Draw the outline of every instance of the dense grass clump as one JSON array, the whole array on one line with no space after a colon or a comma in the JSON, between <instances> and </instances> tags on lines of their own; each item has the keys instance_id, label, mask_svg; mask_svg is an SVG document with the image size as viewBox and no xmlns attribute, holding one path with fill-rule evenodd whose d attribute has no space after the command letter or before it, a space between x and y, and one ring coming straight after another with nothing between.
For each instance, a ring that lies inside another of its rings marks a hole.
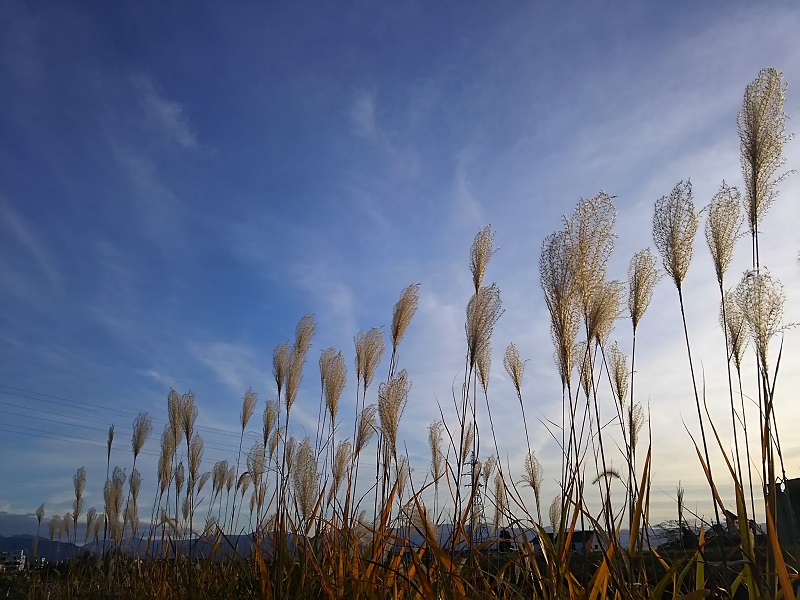
<instances>
[{"instance_id":1,"label":"dense grass clump","mask_svg":"<svg viewBox=\"0 0 800 600\"><path fill-rule=\"evenodd\" d=\"M672 540L657 547L649 520L651 448L649 442L649 414L634 390L637 332L661 275L655 254L647 248L633 254L626 286L605 276L614 247L616 211L612 197L604 193L583 201L541 247L539 270L562 395L562 414L547 419L561 450L558 495L548 504L541 496L544 473L528 434L530 410L522 391L526 364L514 342L507 345L502 362L517 394L527 445L522 465L508 465L499 460L489 381L493 330L503 311L499 287L483 281L496 247L490 226L479 231L468 255L474 291L466 303L464 375L452 408L428 426L430 466L423 474L412 472L397 431L411 390L411 375L400 366L398 349L417 311L420 285L406 286L394 308L388 346L380 327L355 335L355 373L348 376L344 354L335 347L323 350L319 359L319 419L314 437L295 438L291 418L317 325L312 315L301 317L293 341L278 344L272 356L276 398L264 403L260 440L245 449L244 435L260 403L251 389L243 397L238 453L203 470L204 440L195 426L198 411L193 394L170 391L167 400L168 423L161 434L155 498L144 515L137 459L153 430L149 415L142 412L133 424L131 473L110 464L114 428L109 429L103 513L82 506L87 473L79 468L74 479L74 510L49 521L49 539L86 545L86 554L44 569L1 575L0 592L32 598L625 598L700 597L713 592L725 597L796 597L798 562L778 537L776 470L785 479L773 396L781 357L770 356L770 343L783 332L783 293L779 283L759 262L757 225L777 195L785 140L782 74L767 68L747 88L738 121L745 193L723 183L707 208L706 235L720 294L720 322L724 332L733 450L720 440L694 367L683 292L700 218L688 179L654 203L653 238L665 274L677 290L700 434L693 442L714 508L714 519L692 529L685 518L680 485ZM746 222L752 242L753 269L730 291L724 277ZM744 407L746 344L755 348L757 415ZM631 357L609 337L623 315L631 321ZM348 377L355 388L353 424L344 423L338 415ZM591 487L600 494L600 509L592 511L585 500ZM726 505L718 490L722 482L734 489L734 503ZM385 351L390 350L389 370L374 384ZM364 474L365 452L375 452L375 471ZM716 444L725 461L712 465L708 447ZM751 449L747 427L758 429L759 447ZM757 508L767 521L765 532L754 525ZM78 520L86 518L86 539L78 540ZM478 419L478 405L485 404L488 423ZM371 482L367 492L355 482L366 475ZM40 526L45 514L43 505L35 512ZM625 543L618 534L624 528L631 534Z\"/></svg>"}]
</instances>

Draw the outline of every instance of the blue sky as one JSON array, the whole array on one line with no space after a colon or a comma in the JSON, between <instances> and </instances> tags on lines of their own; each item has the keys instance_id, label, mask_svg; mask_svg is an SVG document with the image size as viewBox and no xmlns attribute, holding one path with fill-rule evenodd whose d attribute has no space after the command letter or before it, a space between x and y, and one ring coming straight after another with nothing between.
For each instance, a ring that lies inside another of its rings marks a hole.
<instances>
[{"instance_id":1,"label":"blue sky","mask_svg":"<svg viewBox=\"0 0 800 600\"><path fill-rule=\"evenodd\" d=\"M157 420L143 464L145 498L152 487L168 389L195 391L207 444L205 465L234 456L241 398L248 387L272 399L271 360L274 345L291 337L302 314L315 313L318 327L295 415L296 435L313 434L318 404L317 356L330 345L344 350L353 382L353 337L362 329L391 325L391 309L405 285L420 282L420 308L401 347L400 366L407 368L414 387L400 429L420 482L427 470L426 426L451 405L451 387L463 377L464 313L472 289L467 252L477 230L491 222L499 249L486 276L500 286L505 312L495 330L490 393L504 461L517 466L525 448L516 399L502 365L502 350L513 340L528 363L523 394L532 419L556 419L561 399L538 277L539 246L581 199L603 190L617 197L617 247L608 274L625 280L630 255L651 243L652 204L682 179L691 178L698 208L705 206L722 181L741 185L736 118L745 86L767 65L781 69L788 84L789 132L800 114L800 47L794 42L800 15L793 3L685 3L680 9L660 3L391 3L205 3L36 3L3 0L0 21L0 441L0 514L7 522L46 501L47 515L71 509L73 473L82 465L88 469L86 505L101 508L107 426L118 427L112 463L129 466L130 421L142 409ZM653 512L656 520L673 516L675 484L683 480L688 508L710 511L682 416L691 431L697 429L675 289L663 280L642 323L637 351L637 390L651 406L654 432ZM686 287L689 325L698 362L708 376L709 405L730 445L715 279L701 230ZM787 322L800 320L798 180L789 178L763 224L762 261L785 284ZM800 419L793 393L798 385L797 331L787 332L776 410L789 429ZM555 495L558 448L537 420L531 440L545 468L545 498ZM784 449L789 476L800 473L800 444L785 434ZM731 284L747 266L749 253L744 239L729 274ZM623 319L612 336L629 353L630 325ZM786 146L787 170L800 166L798 143ZM342 418L349 423L352 403L344 400Z\"/></svg>"}]
</instances>

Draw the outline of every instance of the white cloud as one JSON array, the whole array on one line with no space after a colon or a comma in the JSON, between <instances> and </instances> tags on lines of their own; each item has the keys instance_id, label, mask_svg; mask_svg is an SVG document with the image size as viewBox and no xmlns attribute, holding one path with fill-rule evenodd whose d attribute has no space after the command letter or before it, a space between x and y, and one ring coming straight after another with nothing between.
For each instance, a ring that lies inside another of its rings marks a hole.
<instances>
[{"instance_id":1,"label":"white cloud","mask_svg":"<svg viewBox=\"0 0 800 600\"><path fill-rule=\"evenodd\" d=\"M352 102L350 110L350 117L352 125L352 131L355 135L369 139L375 139L378 135L378 131L376 121L376 91L359 90L355 95Z\"/></svg>"},{"instance_id":2,"label":"white cloud","mask_svg":"<svg viewBox=\"0 0 800 600\"><path fill-rule=\"evenodd\" d=\"M178 102L168 99L158 92L151 78L145 75L141 75L133 78L134 87L138 90L142 107L149 122L162 134L168 139L187 150L198 150L201 146L193 129L189 118L185 115L183 106Z\"/></svg>"}]
</instances>

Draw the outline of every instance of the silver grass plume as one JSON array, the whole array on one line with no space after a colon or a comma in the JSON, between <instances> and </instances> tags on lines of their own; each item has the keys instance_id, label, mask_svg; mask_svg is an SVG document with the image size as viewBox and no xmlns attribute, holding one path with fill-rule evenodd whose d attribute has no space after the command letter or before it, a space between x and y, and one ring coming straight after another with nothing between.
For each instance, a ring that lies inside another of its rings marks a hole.
<instances>
[{"instance_id":1,"label":"silver grass plume","mask_svg":"<svg viewBox=\"0 0 800 600\"><path fill-rule=\"evenodd\" d=\"M782 79L782 73L773 68L766 68L760 71L756 79L748 85L745 91L742 107L737 120L740 141L741 163L745 185L745 196L748 224L752 235L756 234L759 223L777 195L777 184L783 180L786 174L775 176L784 163L783 154L783 146L791 138L785 132L786 117L784 110L786 86Z\"/></svg>"},{"instance_id":2,"label":"silver grass plume","mask_svg":"<svg viewBox=\"0 0 800 600\"><path fill-rule=\"evenodd\" d=\"M341 440L338 444L335 455L332 472L332 481L329 496L329 503L336 496L341 486L349 464L352 458L352 443L348 440Z\"/></svg>"},{"instance_id":3,"label":"silver grass plume","mask_svg":"<svg viewBox=\"0 0 800 600\"><path fill-rule=\"evenodd\" d=\"M488 394L489 379L491 368L491 343L487 343L482 346L479 352L476 363L478 374L478 378L485 394Z\"/></svg>"},{"instance_id":4,"label":"silver grass plume","mask_svg":"<svg viewBox=\"0 0 800 600\"><path fill-rule=\"evenodd\" d=\"M620 316L620 306L623 289L622 283L616 279L611 281L599 281L594 284L594 291L590 298L586 315L589 339L594 339L602 346L613 328L614 321Z\"/></svg>"},{"instance_id":5,"label":"silver grass plume","mask_svg":"<svg viewBox=\"0 0 800 600\"><path fill-rule=\"evenodd\" d=\"M182 407L183 405L182 396L175 391L171 389L168 395L167 404L168 402L168 420L174 439L173 445L177 448L183 438L183 430L181 426L182 416Z\"/></svg>"},{"instance_id":6,"label":"silver grass plume","mask_svg":"<svg viewBox=\"0 0 800 600\"><path fill-rule=\"evenodd\" d=\"M779 281L772 278L767 270L747 272L737 287L736 292L737 301L742 312L759 359L759 367L766 376L768 362L767 358L769 342L775 335L784 329L783 320L783 310L785 299L783 288Z\"/></svg>"},{"instance_id":7,"label":"silver grass plume","mask_svg":"<svg viewBox=\"0 0 800 600\"><path fill-rule=\"evenodd\" d=\"M355 455L358 456L377 431L376 424L376 414L378 409L376 405L372 404L365 407L359 416L358 428L357 431L355 449Z\"/></svg>"},{"instance_id":8,"label":"silver grass plume","mask_svg":"<svg viewBox=\"0 0 800 600\"><path fill-rule=\"evenodd\" d=\"M289 366L286 376L286 398L287 414L290 410L295 400L302 378L302 372L310 346L311 339L316 331L316 324L312 315L308 314L302 317L296 326L295 337L295 341L290 355Z\"/></svg>"},{"instance_id":9,"label":"silver grass plume","mask_svg":"<svg viewBox=\"0 0 800 600\"><path fill-rule=\"evenodd\" d=\"M234 488L234 484L237 483L236 478L236 465L231 465L228 470L227 475L225 481L225 489L228 494Z\"/></svg>"},{"instance_id":10,"label":"silver grass plume","mask_svg":"<svg viewBox=\"0 0 800 600\"><path fill-rule=\"evenodd\" d=\"M635 448L637 444L640 431L645 422L645 413L640 403L633 403L628 408L628 429L629 431L631 448Z\"/></svg>"},{"instance_id":11,"label":"silver grass plume","mask_svg":"<svg viewBox=\"0 0 800 600\"><path fill-rule=\"evenodd\" d=\"M296 454L296 450L297 446L295 437L291 436L286 442L285 447L285 458L286 474L289 475L292 471L294 467Z\"/></svg>"},{"instance_id":12,"label":"silver grass plume","mask_svg":"<svg viewBox=\"0 0 800 600\"><path fill-rule=\"evenodd\" d=\"M411 525L428 540L434 543L438 543L438 536L437 529L428 514L425 508L421 503L413 502L413 504L407 512L410 512Z\"/></svg>"},{"instance_id":13,"label":"silver grass plume","mask_svg":"<svg viewBox=\"0 0 800 600\"><path fill-rule=\"evenodd\" d=\"M269 441L268 454L269 459L272 459L277 449L279 442L281 438L281 434L279 429L275 429Z\"/></svg>"},{"instance_id":14,"label":"silver grass plume","mask_svg":"<svg viewBox=\"0 0 800 600\"><path fill-rule=\"evenodd\" d=\"M521 360L519 352L514 343L510 343L505 351L503 364L506 371L511 379L516 391L519 397L521 394L521 383L525 366L525 362Z\"/></svg>"},{"instance_id":15,"label":"silver grass plume","mask_svg":"<svg viewBox=\"0 0 800 600\"><path fill-rule=\"evenodd\" d=\"M431 461L430 472L434 480L434 485L438 485L438 482L444 473L444 459L441 448L441 443L443 427L443 423L439 421L435 421L428 426L428 440L431 453Z\"/></svg>"},{"instance_id":16,"label":"silver grass plume","mask_svg":"<svg viewBox=\"0 0 800 600\"><path fill-rule=\"evenodd\" d=\"M73 514L75 527L77 528L77 521L83 509L83 495L86 483L86 471L84 467L80 467L77 471L73 478L74 491L75 495L75 501L73 505Z\"/></svg>"},{"instance_id":17,"label":"silver grass plume","mask_svg":"<svg viewBox=\"0 0 800 600\"><path fill-rule=\"evenodd\" d=\"M180 461L177 466L174 473L174 477L177 496L181 494L185 480L185 469L183 461Z\"/></svg>"},{"instance_id":18,"label":"silver grass plume","mask_svg":"<svg viewBox=\"0 0 800 600\"><path fill-rule=\"evenodd\" d=\"M204 450L204 442L200 434L195 434L191 439L190 444L188 461L189 473L189 487L192 489L197 481L203 454Z\"/></svg>"},{"instance_id":19,"label":"silver grass plume","mask_svg":"<svg viewBox=\"0 0 800 600\"><path fill-rule=\"evenodd\" d=\"M181 426L185 440L191 440L194 430L194 425L198 415L198 410L195 404L195 397L193 392L189 391L181 396L181 409L180 413L181 417Z\"/></svg>"},{"instance_id":20,"label":"silver grass plume","mask_svg":"<svg viewBox=\"0 0 800 600\"><path fill-rule=\"evenodd\" d=\"M410 389L410 383L407 372L404 368L400 373L385 383L380 384L378 395L379 399L378 408L382 432L392 453L396 455L397 443L397 436L400 418L407 401Z\"/></svg>"},{"instance_id":21,"label":"silver grass plume","mask_svg":"<svg viewBox=\"0 0 800 600\"><path fill-rule=\"evenodd\" d=\"M296 466L293 474L295 493L302 518L306 520L310 517L317 499L319 478L315 454L309 438L305 437L302 441L296 454Z\"/></svg>"},{"instance_id":22,"label":"silver grass plume","mask_svg":"<svg viewBox=\"0 0 800 600\"><path fill-rule=\"evenodd\" d=\"M391 334L393 353L396 353L399 344L418 307L420 284L413 284L406 287L401 294L400 298L394 307Z\"/></svg>"},{"instance_id":23,"label":"silver grass plume","mask_svg":"<svg viewBox=\"0 0 800 600\"><path fill-rule=\"evenodd\" d=\"M172 462L176 451L175 442L176 439L171 425L167 424L162 434L161 441L161 451L159 456L158 469L158 477L161 494L165 492L171 481L172 477Z\"/></svg>"},{"instance_id":24,"label":"silver grass plume","mask_svg":"<svg viewBox=\"0 0 800 600\"><path fill-rule=\"evenodd\" d=\"M543 471L540 463L534 452L530 452L526 454L524 465L524 473L523 478L526 485L532 488L537 506L537 510L540 510L540 501L541 487L543 479Z\"/></svg>"},{"instance_id":25,"label":"silver grass plume","mask_svg":"<svg viewBox=\"0 0 800 600\"><path fill-rule=\"evenodd\" d=\"M477 360L487 351L485 347L489 345L494 326L503 313L499 287L493 284L489 286L482 286L473 296L468 303L465 329L468 349L468 357L470 368L475 369Z\"/></svg>"},{"instance_id":26,"label":"silver grass plume","mask_svg":"<svg viewBox=\"0 0 800 600\"><path fill-rule=\"evenodd\" d=\"M722 285L724 275L732 260L735 244L740 234L740 208L741 196L737 188L727 186L724 181L707 208L708 212L705 227L705 234L714 265L718 284Z\"/></svg>"},{"instance_id":27,"label":"silver grass plume","mask_svg":"<svg viewBox=\"0 0 800 600\"><path fill-rule=\"evenodd\" d=\"M616 215L613 198L603 191L590 199L582 199L569 219L565 219L565 230L569 239L569 247L571 251L577 291L583 313L587 314L592 298L597 294L597 289L605 279L607 264L613 250L615 236L613 232Z\"/></svg>"},{"instance_id":28,"label":"silver grass plume","mask_svg":"<svg viewBox=\"0 0 800 600\"><path fill-rule=\"evenodd\" d=\"M197 485L196 494L200 494L212 475L212 472L207 471L202 474L199 479Z\"/></svg>"},{"instance_id":29,"label":"silver grass plume","mask_svg":"<svg viewBox=\"0 0 800 600\"><path fill-rule=\"evenodd\" d=\"M263 418L263 442L265 446L268 446L270 437L277 423L279 406L276 400L267 401Z\"/></svg>"},{"instance_id":30,"label":"silver grass plume","mask_svg":"<svg viewBox=\"0 0 800 600\"><path fill-rule=\"evenodd\" d=\"M397 494L398 498L402 498L406 485L410 477L411 470L406 456L401 456L398 461L397 474Z\"/></svg>"},{"instance_id":31,"label":"silver grass plume","mask_svg":"<svg viewBox=\"0 0 800 600\"><path fill-rule=\"evenodd\" d=\"M91 507L86 514L86 527L85 538L84 543L87 543L93 531L95 525L95 521L97 517L97 512L95 508Z\"/></svg>"},{"instance_id":32,"label":"silver grass plume","mask_svg":"<svg viewBox=\"0 0 800 600\"><path fill-rule=\"evenodd\" d=\"M660 276L656 260L648 247L634 254L630 262L628 273L628 307L635 332L641 319L650 304L655 286Z\"/></svg>"},{"instance_id":33,"label":"silver grass plume","mask_svg":"<svg viewBox=\"0 0 800 600\"><path fill-rule=\"evenodd\" d=\"M342 352L338 352L333 348L328 348L322 354L320 358L320 368L322 387L325 397L326 406L328 411L331 416L332 428L335 422L338 411L338 407L342 392L346 384L346 367L344 358Z\"/></svg>"},{"instance_id":34,"label":"silver grass plume","mask_svg":"<svg viewBox=\"0 0 800 600\"><path fill-rule=\"evenodd\" d=\"M741 372L741 364L744 350L747 344L747 326L743 312L739 306L735 292L729 291L724 294L723 302L724 304L724 311L721 305L720 312L720 324L727 330L728 356L729 360L733 359L738 372Z\"/></svg>"},{"instance_id":35,"label":"silver grass plume","mask_svg":"<svg viewBox=\"0 0 800 600\"><path fill-rule=\"evenodd\" d=\"M574 262L570 239L565 230L551 234L544 240L539 260L540 282L551 319L550 331L555 348L555 356L563 387L571 387L571 372L573 361L572 353L580 321L579 309L577 299Z\"/></svg>"},{"instance_id":36,"label":"silver grass plume","mask_svg":"<svg viewBox=\"0 0 800 600\"><path fill-rule=\"evenodd\" d=\"M238 480L236 484L236 492L240 494L243 499L246 492L253 480L249 472L245 472L240 475Z\"/></svg>"},{"instance_id":37,"label":"silver grass plume","mask_svg":"<svg viewBox=\"0 0 800 600\"><path fill-rule=\"evenodd\" d=\"M549 508L548 514L552 531L556 534L559 533L562 514L561 496L557 494L552 501Z\"/></svg>"},{"instance_id":38,"label":"silver grass plume","mask_svg":"<svg viewBox=\"0 0 800 600\"><path fill-rule=\"evenodd\" d=\"M48 525L50 541L53 542L55 537L58 535L60 536L61 522L61 517L58 515L52 515Z\"/></svg>"},{"instance_id":39,"label":"silver grass plume","mask_svg":"<svg viewBox=\"0 0 800 600\"><path fill-rule=\"evenodd\" d=\"M152 432L152 422L146 410L139 413L133 423L132 442L132 449L135 461Z\"/></svg>"},{"instance_id":40,"label":"silver grass plume","mask_svg":"<svg viewBox=\"0 0 800 600\"><path fill-rule=\"evenodd\" d=\"M475 293L481 288L486 268L489 262L496 251L494 247L494 233L490 225L486 225L476 236L470 250L470 269L472 274Z\"/></svg>"},{"instance_id":41,"label":"silver grass plume","mask_svg":"<svg viewBox=\"0 0 800 600\"><path fill-rule=\"evenodd\" d=\"M676 286L680 290L690 264L692 256L694 239L698 226L698 217L693 203L691 181L680 181L668 196L664 196L656 201L653 224L653 237L655 245L661 255L665 272L672 279Z\"/></svg>"},{"instance_id":42,"label":"silver grass plume","mask_svg":"<svg viewBox=\"0 0 800 600\"><path fill-rule=\"evenodd\" d=\"M479 470L483 480L484 487L488 485L489 478L494 471L495 467L497 463L497 457L493 455L488 457Z\"/></svg>"},{"instance_id":43,"label":"silver grass plume","mask_svg":"<svg viewBox=\"0 0 800 600\"><path fill-rule=\"evenodd\" d=\"M246 459L248 472L256 488L260 487L264 475L266 471L266 461L264 445L257 441L253 443Z\"/></svg>"},{"instance_id":44,"label":"silver grass plume","mask_svg":"<svg viewBox=\"0 0 800 600\"><path fill-rule=\"evenodd\" d=\"M257 400L257 395L253 390L249 390L244 394L242 409L240 413L240 424L243 432L244 431L251 418L256 406Z\"/></svg>"},{"instance_id":45,"label":"silver grass plume","mask_svg":"<svg viewBox=\"0 0 800 600\"><path fill-rule=\"evenodd\" d=\"M494 481L495 505L495 511L493 523L493 527L494 531L499 530L504 515L507 510L508 505L507 500L505 486L501 473L498 472L495 476Z\"/></svg>"},{"instance_id":46,"label":"silver grass plume","mask_svg":"<svg viewBox=\"0 0 800 600\"><path fill-rule=\"evenodd\" d=\"M383 338L383 334L380 328L373 328L366 332L362 331L355 337L356 363L357 379L361 382L364 389L368 388L373 378L378 365L385 350L385 343Z\"/></svg>"},{"instance_id":47,"label":"silver grass plume","mask_svg":"<svg viewBox=\"0 0 800 600\"><path fill-rule=\"evenodd\" d=\"M607 351L608 367L611 377L612 391L619 407L624 410L627 397L629 385L630 373L628 369L627 358L616 342Z\"/></svg>"},{"instance_id":48,"label":"silver grass plume","mask_svg":"<svg viewBox=\"0 0 800 600\"><path fill-rule=\"evenodd\" d=\"M68 511L63 515L62 520L62 527L67 537L67 540L69 540L69 536L73 525L73 521L74 521L72 512Z\"/></svg>"},{"instance_id":49,"label":"silver grass plume","mask_svg":"<svg viewBox=\"0 0 800 600\"><path fill-rule=\"evenodd\" d=\"M276 382L278 396L280 397L289 368L290 358L290 348L288 343L282 342L275 347L273 354L273 375Z\"/></svg>"},{"instance_id":50,"label":"silver grass plume","mask_svg":"<svg viewBox=\"0 0 800 600\"><path fill-rule=\"evenodd\" d=\"M474 422L469 422L466 427L464 435L463 444L461 450L461 462L465 463L472 447L473 442L475 433L474 428Z\"/></svg>"},{"instance_id":51,"label":"silver grass plume","mask_svg":"<svg viewBox=\"0 0 800 600\"><path fill-rule=\"evenodd\" d=\"M229 465L227 460L220 460L215 463L212 472L212 490L214 497L221 493L226 482Z\"/></svg>"},{"instance_id":52,"label":"silver grass plume","mask_svg":"<svg viewBox=\"0 0 800 600\"><path fill-rule=\"evenodd\" d=\"M588 350L588 345L586 341L581 340L575 344L575 348L573 352L575 365L574 366L579 375L580 385L583 390L586 397L590 398L593 387L592 360L591 354Z\"/></svg>"}]
</instances>

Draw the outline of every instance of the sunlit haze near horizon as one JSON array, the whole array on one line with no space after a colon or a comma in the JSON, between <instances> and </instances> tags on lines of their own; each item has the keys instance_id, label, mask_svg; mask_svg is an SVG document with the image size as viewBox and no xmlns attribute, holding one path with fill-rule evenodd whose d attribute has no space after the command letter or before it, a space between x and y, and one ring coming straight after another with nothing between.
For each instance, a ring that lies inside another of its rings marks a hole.
<instances>
[{"instance_id":1,"label":"sunlit haze near horizon","mask_svg":"<svg viewBox=\"0 0 800 600\"><path fill-rule=\"evenodd\" d=\"M398 367L406 369L413 386L399 426L399 451L409 456L415 489L431 482L428 424L443 417L452 428L464 378L466 306L473 292L468 253L477 232L491 223L497 249L484 278L499 287L504 311L493 332L489 395L497 450L482 399L478 406L481 459L497 453L512 482L520 482L527 447L517 394L503 366L503 351L513 341L526 361L522 392L532 448L544 467L543 512L558 492L562 394L539 276L539 256L545 236L560 229L579 201L603 191L613 196L618 214L608 276L626 282L630 256L652 243L654 201L689 179L699 212L724 182L743 189L737 120L745 88L767 66L780 70L786 84L787 133L797 131L800 117L800 11L794 2L575 3L77 2L1 1L0 24L0 535L36 532L35 509L44 502L47 516L72 510L72 477L80 466L88 470L84 505L102 512L108 426L116 427L110 463L131 471L131 424L139 411L148 411L155 425L141 457L143 519L149 518L168 391L195 392L205 450L201 472L224 458L236 464L243 395L252 388L259 402L245 435L244 452L259 438L265 401L278 397L271 366L274 346L293 339L297 320L311 312L318 323L291 422L297 440L316 434L320 396L319 356L328 346L343 351L348 369L336 439L352 435L356 390L354 336L375 326L390 334L393 308L405 286L419 282L419 307L399 348ZM664 276L637 331L635 394L648 413L652 440L651 523L676 518L676 485L684 486L686 511L710 517L710 492L692 440L700 437L676 287ZM703 212L683 293L695 371L725 452L734 448L717 283L706 241ZM784 324L800 323L800 175L788 175L760 226L760 261L785 290ZM771 345L772 369L782 345L774 407L787 477L800 477L800 351L800 328L787 328ZM743 370L753 453L759 454L753 352L748 349ZM714 474L725 503L733 502L733 487L719 446L707 430ZM751 264L750 236L739 239L725 285L735 287ZM592 451L585 456L586 499L593 512L600 506ZM365 494L375 477L375 441L365 452L357 485ZM631 355L630 318L623 314L609 338ZM611 464L623 470L617 423L611 423L605 448ZM599 386L601 421L611 421L615 411L607 380ZM800 169L800 140L785 145L785 172ZM371 404L390 367L388 351L366 396ZM646 424L638 446L640 468L650 435ZM533 492L520 484L519 493L533 507Z\"/></svg>"}]
</instances>

